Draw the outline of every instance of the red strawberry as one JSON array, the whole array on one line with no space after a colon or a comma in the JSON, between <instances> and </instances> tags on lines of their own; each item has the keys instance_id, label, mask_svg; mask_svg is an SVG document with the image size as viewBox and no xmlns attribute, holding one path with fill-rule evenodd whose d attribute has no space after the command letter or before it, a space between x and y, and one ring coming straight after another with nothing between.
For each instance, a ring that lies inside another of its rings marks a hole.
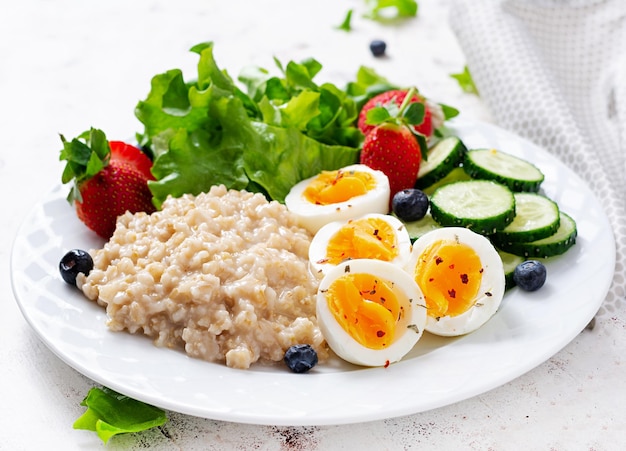
<instances>
[{"instance_id":1,"label":"red strawberry","mask_svg":"<svg viewBox=\"0 0 626 451\"><path fill-rule=\"evenodd\" d=\"M376 126L366 135L360 156L360 162L376 170L380 170L386 174L390 182L391 199L395 193L404 189L414 187L421 162L421 148L416 138L407 125L385 122Z\"/></svg>"},{"instance_id":2,"label":"red strawberry","mask_svg":"<svg viewBox=\"0 0 626 451\"><path fill-rule=\"evenodd\" d=\"M154 179L150 171L153 163L140 149L119 141L108 141L101 130L92 129L69 142L61 136L64 145L60 158L67 161L62 178L63 184L74 180L74 186L68 197L69 202L75 204L77 215L84 224L103 238L108 239L112 236L115 229L117 217L128 211L132 213L144 211L150 213L156 210L152 202L152 195L147 182Z\"/></svg>"},{"instance_id":3,"label":"red strawberry","mask_svg":"<svg viewBox=\"0 0 626 451\"><path fill-rule=\"evenodd\" d=\"M361 109L358 120L358 127L366 136L376 125L366 123L368 111L375 107L382 107L388 109L392 114L394 109L397 110L403 102L409 90L390 90L375 96L368 101ZM418 102L424 104L425 109L422 123L420 123L413 126L417 132L429 137L433 134L434 128L432 120L432 113L429 108L425 98L420 95L416 92L411 98L411 102Z\"/></svg>"}]
</instances>

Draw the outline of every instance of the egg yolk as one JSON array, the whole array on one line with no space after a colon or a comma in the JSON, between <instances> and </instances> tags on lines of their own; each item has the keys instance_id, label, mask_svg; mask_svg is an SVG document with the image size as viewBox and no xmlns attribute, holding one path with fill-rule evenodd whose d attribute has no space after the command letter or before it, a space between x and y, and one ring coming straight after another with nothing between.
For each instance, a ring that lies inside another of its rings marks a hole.
<instances>
[{"instance_id":1,"label":"egg yolk","mask_svg":"<svg viewBox=\"0 0 626 451\"><path fill-rule=\"evenodd\" d=\"M326 293L328 305L335 319L348 334L363 346L372 349L383 349L392 343L395 335L397 322L404 318L404 311L397 296L393 290L391 284L371 274L361 273L357 274L347 274L340 277L331 284Z\"/></svg>"},{"instance_id":2,"label":"egg yolk","mask_svg":"<svg viewBox=\"0 0 626 451\"><path fill-rule=\"evenodd\" d=\"M392 261L399 253L396 236L392 226L381 218L363 218L348 222L331 237L326 247L326 258L322 261L334 264L338 264L347 259L365 258Z\"/></svg>"},{"instance_id":3,"label":"egg yolk","mask_svg":"<svg viewBox=\"0 0 626 451\"><path fill-rule=\"evenodd\" d=\"M306 200L317 205L327 205L337 203L344 202L354 197L365 194L376 186L375 178L370 174L366 172L356 171L324 171L311 181L305 189L303 195Z\"/></svg>"},{"instance_id":4,"label":"egg yolk","mask_svg":"<svg viewBox=\"0 0 626 451\"><path fill-rule=\"evenodd\" d=\"M481 285L483 269L480 258L471 246L451 240L442 240L432 244L423 252L415 268L415 279L424 295L429 315L436 318L444 316L456 316L465 312L474 305Z\"/></svg>"}]
</instances>

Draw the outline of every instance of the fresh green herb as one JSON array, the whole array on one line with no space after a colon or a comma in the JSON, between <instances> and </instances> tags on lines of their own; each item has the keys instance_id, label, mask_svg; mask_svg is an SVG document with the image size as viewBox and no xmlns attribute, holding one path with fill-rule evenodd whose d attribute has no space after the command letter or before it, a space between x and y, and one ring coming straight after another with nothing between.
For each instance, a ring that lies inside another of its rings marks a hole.
<instances>
[{"instance_id":1,"label":"fresh green herb","mask_svg":"<svg viewBox=\"0 0 626 451\"><path fill-rule=\"evenodd\" d=\"M105 387L101 388L93 387L80 405L88 407L85 413L75 421L73 428L96 432L100 439L105 443L116 434L138 432L162 425L168 420L164 411L158 408L130 398Z\"/></svg>"},{"instance_id":2,"label":"fresh green herb","mask_svg":"<svg viewBox=\"0 0 626 451\"><path fill-rule=\"evenodd\" d=\"M411 18L416 16L418 11L418 3L414 0L365 0L366 2L367 11L364 16L370 19L381 22L395 21L399 19Z\"/></svg>"},{"instance_id":3,"label":"fresh green herb","mask_svg":"<svg viewBox=\"0 0 626 451\"><path fill-rule=\"evenodd\" d=\"M343 22L336 28L344 31L349 32L352 30L351 21L353 13L353 9L349 9L347 12Z\"/></svg>"},{"instance_id":4,"label":"fresh green herb","mask_svg":"<svg viewBox=\"0 0 626 451\"><path fill-rule=\"evenodd\" d=\"M212 43L204 43L191 48L199 55L196 82L187 83L178 68L153 77L150 94L136 106L136 116L144 125L144 133L139 136L141 144L151 148L154 155L153 173L157 180L149 183L157 208L169 194L176 197L185 193L198 194L216 184L223 184L232 189L244 189L263 193L272 199L282 201L293 185L324 170L334 170L357 162L363 136L355 125L358 109L356 102L348 93L329 83L317 84L313 79L323 66L314 59L284 64L275 59L280 75L276 77L264 68L247 68L238 79L245 85L247 93L237 87L226 71L222 71L214 60Z\"/></svg>"},{"instance_id":5,"label":"fresh green herb","mask_svg":"<svg viewBox=\"0 0 626 451\"><path fill-rule=\"evenodd\" d=\"M478 91L472 77L467 65L465 65L463 71L459 73L450 74L450 78L451 77L456 80L461 88L464 92L472 94L479 95Z\"/></svg>"}]
</instances>

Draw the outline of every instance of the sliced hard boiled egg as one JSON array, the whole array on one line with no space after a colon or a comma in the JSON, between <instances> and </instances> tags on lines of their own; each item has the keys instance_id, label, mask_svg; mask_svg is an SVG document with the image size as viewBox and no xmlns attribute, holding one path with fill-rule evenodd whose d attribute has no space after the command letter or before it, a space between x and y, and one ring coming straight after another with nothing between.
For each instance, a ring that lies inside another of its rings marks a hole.
<instances>
[{"instance_id":1,"label":"sliced hard boiled egg","mask_svg":"<svg viewBox=\"0 0 626 451\"><path fill-rule=\"evenodd\" d=\"M325 273L331 268L347 260L356 259L374 259L391 262L402 267L408 262L411 250L411 240L404 224L396 217L386 214L374 213L343 221L335 221L325 225L314 235L309 250L309 257L311 266L314 271Z\"/></svg>"},{"instance_id":2,"label":"sliced hard boiled egg","mask_svg":"<svg viewBox=\"0 0 626 451\"><path fill-rule=\"evenodd\" d=\"M426 330L431 333L443 336L458 336L474 331L487 322L495 313L499 307L503 298L505 289L505 279L502 261L496 250L487 238L468 229L456 227L445 227L427 233L414 242L411 257L406 269L419 286L425 298L428 315Z\"/></svg>"},{"instance_id":3,"label":"sliced hard boiled egg","mask_svg":"<svg viewBox=\"0 0 626 451\"><path fill-rule=\"evenodd\" d=\"M400 267L391 263L373 259L357 259L341 263L330 269L321 281L317 296L316 308L319 327L330 348L342 359L355 364L365 366L386 366L402 359L414 346L421 337L426 323L426 308L421 291L412 278Z\"/></svg>"},{"instance_id":4,"label":"sliced hard boiled egg","mask_svg":"<svg viewBox=\"0 0 626 451\"><path fill-rule=\"evenodd\" d=\"M285 199L285 206L296 215L301 225L312 233L316 233L323 225L334 221L345 220L369 213L387 213L389 209L390 190L388 178L382 171L374 170L365 165L355 164L333 171L324 171L313 177L304 180L293 186Z\"/></svg>"}]
</instances>

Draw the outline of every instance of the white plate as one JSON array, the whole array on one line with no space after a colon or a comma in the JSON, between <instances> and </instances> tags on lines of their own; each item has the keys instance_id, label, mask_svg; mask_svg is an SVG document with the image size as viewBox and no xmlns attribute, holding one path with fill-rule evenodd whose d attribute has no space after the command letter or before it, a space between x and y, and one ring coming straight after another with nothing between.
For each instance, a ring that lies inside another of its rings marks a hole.
<instances>
[{"instance_id":1,"label":"white plate","mask_svg":"<svg viewBox=\"0 0 626 451\"><path fill-rule=\"evenodd\" d=\"M134 398L177 412L219 420L270 425L327 425L369 421L415 413L451 404L485 392L514 379L550 358L581 332L597 311L609 288L615 262L615 246L611 228L599 202L581 179L551 155L516 136L490 125L458 123L455 127L468 147L494 147L532 161L545 173L544 192L577 221L579 233L577 245L564 255L547 261L548 281L541 290L529 294L515 288L507 294L499 312L481 329L465 337L450 339L425 336L404 360L387 368L358 368L336 360L326 365L319 365L307 374L294 374L282 366L258 365L248 370L239 370L190 358L181 351L156 348L148 338L109 331L105 324L105 312L62 281L58 271L58 261L71 248L91 249L103 244L78 221L65 199L66 188L56 187L26 218L15 240L11 263L13 289L23 315L46 345L66 363L95 381Z\"/></svg>"}]
</instances>

